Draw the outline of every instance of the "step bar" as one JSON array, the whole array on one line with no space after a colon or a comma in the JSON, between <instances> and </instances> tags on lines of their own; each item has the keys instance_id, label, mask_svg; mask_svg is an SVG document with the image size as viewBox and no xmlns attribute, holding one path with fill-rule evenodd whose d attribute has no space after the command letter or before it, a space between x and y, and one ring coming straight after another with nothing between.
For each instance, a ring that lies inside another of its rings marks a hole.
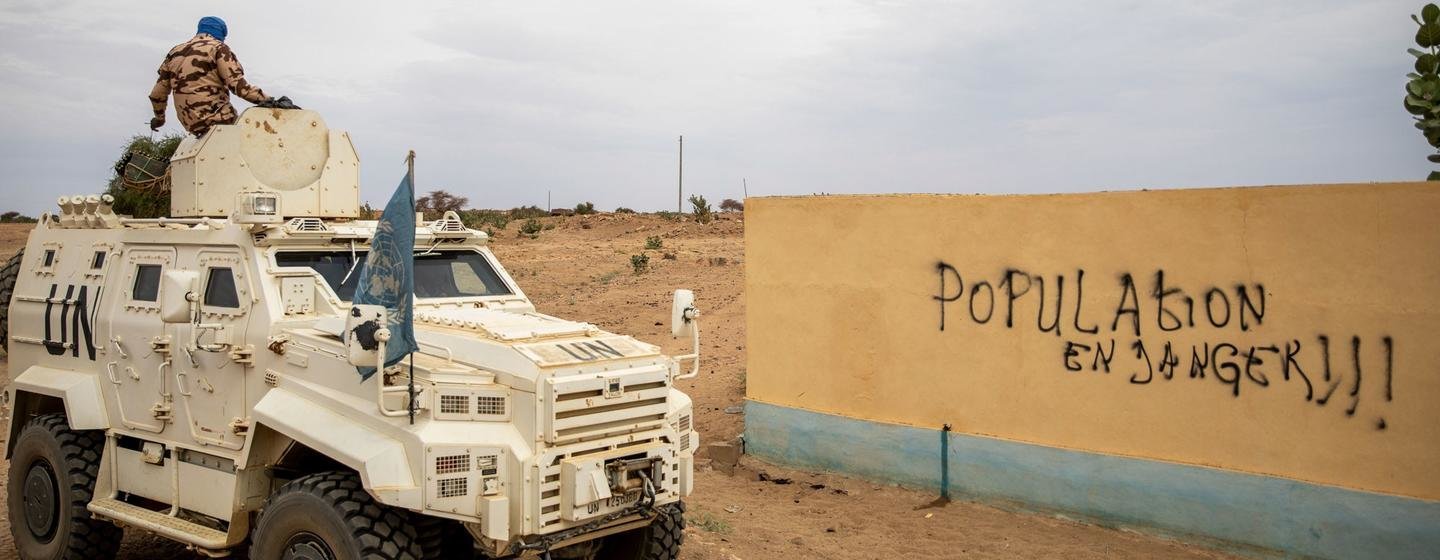
<instances>
[{"instance_id":1,"label":"step bar","mask_svg":"<svg viewBox=\"0 0 1440 560\"><path fill-rule=\"evenodd\" d=\"M86 508L96 516L156 533L162 536L204 549L217 550L226 548L229 544L227 533L160 512L150 510L114 499L103 498L93 500Z\"/></svg>"}]
</instances>

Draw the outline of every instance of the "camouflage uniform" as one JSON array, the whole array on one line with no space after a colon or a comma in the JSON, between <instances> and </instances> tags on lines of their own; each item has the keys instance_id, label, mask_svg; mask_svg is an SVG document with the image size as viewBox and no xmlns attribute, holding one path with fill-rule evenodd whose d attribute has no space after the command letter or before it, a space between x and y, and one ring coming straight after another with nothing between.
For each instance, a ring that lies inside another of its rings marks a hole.
<instances>
[{"instance_id":1,"label":"camouflage uniform","mask_svg":"<svg viewBox=\"0 0 1440 560\"><path fill-rule=\"evenodd\" d=\"M250 84L245 79L242 67L228 46L210 35L202 33L170 50L158 71L159 77L149 96L156 118L152 125L156 122L163 124L167 98L173 90L177 115L186 130L198 136L203 135L212 125L233 123L238 116L229 99L231 91L253 104L267 100L261 89Z\"/></svg>"}]
</instances>

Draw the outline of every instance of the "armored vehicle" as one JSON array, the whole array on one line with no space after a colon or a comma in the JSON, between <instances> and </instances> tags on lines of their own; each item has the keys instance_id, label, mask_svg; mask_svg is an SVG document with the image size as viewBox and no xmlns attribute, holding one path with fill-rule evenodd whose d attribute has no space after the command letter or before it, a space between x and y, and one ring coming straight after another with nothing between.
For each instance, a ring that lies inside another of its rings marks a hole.
<instances>
[{"instance_id":1,"label":"armored vehicle","mask_svg":"<svg viewBox=\"0 0 1440 560\"><path fill-rule=\"evenodd\" d=\"M677 289L671 315L673 336L691 338L695 353L668 357L652 344L539 312L487 246L487 234L466 228L453 212L416 222L413 325L420 350L407 359L363 380L356 368L377 363L346 334L363 306L350 304L377 222L359 219L358 158L347 133L332 129L313 111L251 108L236 122L184 140L170 161L172 213L167 219L133 219L115 214L106 196L61 196L58 213L43 216L18 254L0 272L0 340L8 350L11 379L0 404L11 422L4 452L9 461L8 516L19 553L25 559L113 557L124 527L152 532L209 555L278 559L412 559L494 557L668 559L677 556L683 533L683 498L692 491L692 452L698 445L689 397L675 389L675 381L698 373L698 330L692 293Z\"/></svg>"}]
</instances>

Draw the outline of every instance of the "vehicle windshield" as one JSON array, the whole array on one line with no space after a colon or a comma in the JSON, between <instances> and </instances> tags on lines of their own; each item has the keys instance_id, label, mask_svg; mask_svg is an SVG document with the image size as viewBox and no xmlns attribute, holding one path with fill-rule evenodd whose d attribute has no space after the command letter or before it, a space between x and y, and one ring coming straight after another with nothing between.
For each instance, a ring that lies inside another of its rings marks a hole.
<instances>
[{"instance_id":1,"label":"vehicle windshield","mask_svg":"<svg viewBox=\"0 0 1440 560\"><path fill-rule=\"evenodd\" d=\"M512 293L483 254L471 251L440 251L432 253L415 255L414 272L415 297L422 299L511 295ZM351 302L368 252L357 252L354 257L360 261L350 276L345 278L355 263L348 251L323 251L281 252L276 254L277 265L284 267L308 267L319 273L342 300Z\"/></svg>"}]
</instances>

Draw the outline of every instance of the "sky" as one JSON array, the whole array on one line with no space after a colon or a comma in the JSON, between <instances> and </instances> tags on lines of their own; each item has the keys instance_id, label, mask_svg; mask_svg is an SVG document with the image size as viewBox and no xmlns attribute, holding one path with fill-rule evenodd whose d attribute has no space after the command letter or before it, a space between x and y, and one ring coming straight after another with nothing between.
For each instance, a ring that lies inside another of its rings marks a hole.
<instances>
[{"instance_id":1,"label":"sky","mask_svg":"<svg viewBox=\"0 0 1440 560\"><path fill-rule=\"evenodd\" d=\"M1151 188L1417 180L1429 173L1429 148L1400 105L1420 3L1388 1L920 1L878 0L515 2L288 2L3 0L0 17L0 208L35 215L52 209L57 195L101 192L126 138L148 132L148 94L166 50L190 37L200 16L217 15L228 21L232 46L252 83L321 113L331 128L349 131L362 161L362 198L381 207L402 177L406 150L417 151L417 191L446 189L485 209L530 205L564 207L591 200L602 211L624 206L644 211L676 209L678 137L684 135L684 188L716 202L750 196L825 193L1042 193ZM165 131L181 132L172 110Z\"/></svg>"}]
</instances>

